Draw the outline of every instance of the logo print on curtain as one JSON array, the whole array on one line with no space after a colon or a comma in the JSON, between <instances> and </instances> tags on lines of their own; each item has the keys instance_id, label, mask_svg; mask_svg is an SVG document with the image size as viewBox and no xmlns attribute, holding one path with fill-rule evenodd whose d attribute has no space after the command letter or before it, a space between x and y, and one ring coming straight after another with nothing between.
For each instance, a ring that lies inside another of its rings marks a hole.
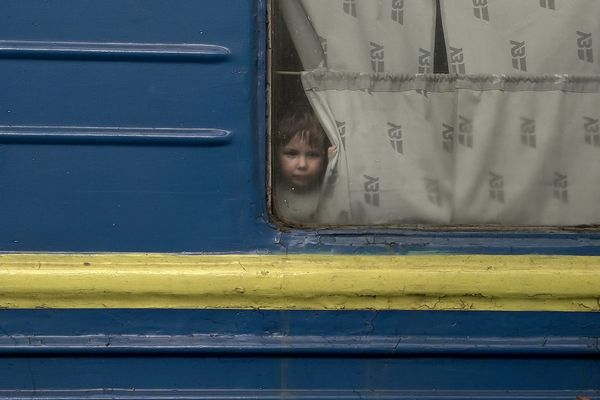
<instances>
[{"instance_id":1,"label":"logo print on curtain","mask_svg":"<svg viewBox=\"0 0 600 400\"><path fill-rule=\"evenodd\" d=\"M578 55L580 60L588 62L593 64L594 57L593 59L592 37L592 33L585 33L577 30L577 35Z\"/></svg>"},{"instance_id":2,"label":"logo print on curtain","mask_svg":"<svg viewBox=\"0 0 600 400\"><path fill-rule=\"evenodd\" d=\"M504 182L504 177L491 171L489 173L489 189L490 199L500 203L505 203Z\"/></svg>"},{"instance_id":3,"label":"logo print on curtain","mask_svg":"<svg viewBox=\"0 0 600 400\"><path fill-rule=\"evenodd\" d=\"M489 14L488 1L486 0L473 0L474 12L475 17L489 22L490 21Z\"/></svg>"},{"instance_id":4,"label":"logo print on curtain","mask_svg":"<svg viewBox=\"0 0 600 400\"><path fill-rule=\"evenodd\" d=\"M543 8L547 8L552 10L556 10L555 1L556 0L540 0L540 6Z\"/></svg>"},{"instance_id":5,"label":"logo print on curtain","mask_svg":"<svg viewBox=\"0 0 600 400\"><path fill-rule=\"evenodd\" d=\"M384 58L385 60L384 46L378 43L370 42L371 49L370 51L371 57L371 61L373 72L377 73L381 73L385 72L385 67Z\"/></svg>"},{"instance_id":6,"label":"logo print on curtain","mask_svg":"<svg viewBox=\"0 0 600 400\"><path fill-rule=\"evenodd\" d=\"M379 177L372 177L364 174L365 181L364 185L365 195L364 195L366 203L374 206L378 208L380 204L379 183Z\"/></svg>"},{"instance_id":7,"label":"logo print on curtain","mask_svg":"<svg viewBox=\"0 0 600 400\"><path fill-rule=\"evenodd\" d=\"M566 174L555 172L554 183L553 181L554 191L554 198L564 203L568 203L569 196L568 195L568 179L567 181L568 176Z\"/></svg>"},{"instance_id":8,"label":"logo print on curtain","mask_svg":"<svg viewBox=\"0 0 600 400\"><path fill-rule=\"evenodd\" d=\"M460 144L469 148L473 148L473 127L472 120L468 119L461 115L459 117L459 131L458 140Z\"/></svg>"},{"instance_id":9,"label":"logo print on curtain","mask_svg":"<svg viewBox=\"0 0 600 400\"><path fill-rule=\"evenodd\" d=\"M600 147L600 120L584 116L585 143L596 147Z\"/></svg>"},{"instance_id":10,"label":"logo print on curtain","mask_svg":"<svg viewBox=\"0 0 600 400\"><path fill-rule=\"evenodd\" d=\"M513 68L522 71L527 71L526 54L525 42L511 41L510 42L511 46L511 50L512 62Z\"/></svg>"},{"instance_id":11,"label":"logo print on curtain","mask_svg":"<svg viewBox=\"0 0 600 400\"><path fill-rule=\"evenodd\" d=\"M392 3L392 7L391 16L392 20L402 25L403 25L404 19L404 0L393 0Z\"/></svg>"},{"instance_id":12,"label":"logo print on curtain","mask_svg":"<svg viewBox=\"0 0 600 400\"><path fill-rule=\"evenodd\" d=\"M429 202L433 203L439 207L441 207L442 203L440 188L439 182L435 179L425 178L425 186Z\"/></svg>"},{"instance_id":13,"label":"logo print on curtain","mask_svg":"<svg viewBox=\"0 0 600 400\"><path fill-rule=\"evenodd\" d=\"M346 128L346 122L344 121L337 121L336 119L336 126L341 140L343 145L345 146Z\"/></svg>"},{"instance_id":14,"label":"logo print on curtain","mask_svg":"<svg viewBox=\"0 0 600 400\"><path fill-rule=\"evenodd\" d=\"M450 59L452 68L452 72L456 74L465 74L465 68L463 50L462 48L455 48L450 45Z\"/></svg>"},{"instance_id":15,"label":"logo print on curtain","mask_svg":"<svg viewBox=\"0 0 600 400\"><path fill-rule=\"evenodd\" d=\"M535 120L524 117L521 117L521 139L523 144L532 148L536 148L536 134L535 136L536 127Z\"/></svg>"},{"instance_id":16,"label":"logo print on curtain","mask_svg":"<svg viewBox=\"0 0 600 400\"><path fill-rule=\"evenodd\" d=\"M449 125L443 122L442 127L442 142L443 148L446 152L451 153L453 152L454 146L453 142L454 136L454 127Z\"/></svg>"},{"instance_id":17,"label":"logo print on curtain","mask_svg":"<svg viewBox=\"0 0 600 400\"><path fill-rule=\"evenodd\" d=\"M387 132L389 137L392 148L398 153L403 154L402 126L398 125L388 122L387 124L389 128Z\"/></svg>"},{"instance_id":18,"label":"logo print on curtain","mask_svg":"<svg viewBox=\"0 0 600 400\"><path fill-rule=\"evenodd\" d=\"M422 48L419 48L418 69L418 73L420 73L427 74L432 72L431 69L431 52Z\"/></svg>"},{"instance_id":19,"label":"logo print on curtain","mask_svg":"<svg viewBox=\"0 0 600 400\"><path fill-rule=\"evenodd\" d=\"M353 17L357 17L357 11L356 0L344 0L343 4L343 8L344 12L345 13L352 16Z\"/></svg>"}]
</instances>

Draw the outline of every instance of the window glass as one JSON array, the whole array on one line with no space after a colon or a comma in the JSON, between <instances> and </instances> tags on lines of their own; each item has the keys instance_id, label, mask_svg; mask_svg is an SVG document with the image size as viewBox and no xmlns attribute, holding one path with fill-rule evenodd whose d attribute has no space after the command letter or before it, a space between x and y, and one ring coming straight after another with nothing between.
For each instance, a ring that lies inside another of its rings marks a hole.
<instances>
[{"instance_id":1,"label":"window glass","mask_svg":"<svg viewBox=\"0 0 600 400\"><path fill-rule=\"evenodd\" d=\"M600 224L600 59L600 2L593 0L381 0L272 0L272 130L273 212L276 217L291 224L328 225L445 225L566 226Z\"/></svg>"}]
</instances>

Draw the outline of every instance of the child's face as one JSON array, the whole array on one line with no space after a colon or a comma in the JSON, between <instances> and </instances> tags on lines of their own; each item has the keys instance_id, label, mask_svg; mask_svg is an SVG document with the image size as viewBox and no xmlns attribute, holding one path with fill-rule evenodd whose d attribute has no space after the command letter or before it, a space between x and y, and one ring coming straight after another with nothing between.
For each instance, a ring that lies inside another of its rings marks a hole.
<instances>
[{"instance_id":1,"label":"child's face","mask_svg":"<svg viewBox=\"0 0 600 400\"><path fill-rule=\"evenodd\" d=\"M299 189L306 189L312 187L318 183L324 164L324 154L322 150L309 146L308 142L299 135L295 135L288 143L287 145L280 149L278 154L281 174L290 186Z\"/></svg>"}]
</instances>

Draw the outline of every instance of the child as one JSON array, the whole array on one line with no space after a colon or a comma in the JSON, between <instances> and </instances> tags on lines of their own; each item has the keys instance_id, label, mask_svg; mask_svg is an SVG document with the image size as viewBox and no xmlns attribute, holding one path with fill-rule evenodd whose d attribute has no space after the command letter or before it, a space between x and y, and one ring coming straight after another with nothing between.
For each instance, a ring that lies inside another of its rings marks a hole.
<instances>
[{"instance_id":1,"label":"child","mask_svg":"<svg viewBox=\"0 0 600 400\"><path fill-rule=\"evenodd\" d=\"M331 147L323 129L317 119L310 112L298 112L285 117L280 121L275 138L274 194L273 201L277 215L287 222L306 223L314 220L314 215L318 205L321 185L327 165L328 155L330 159L336 148Z\"/></svg>"}]
</instances>

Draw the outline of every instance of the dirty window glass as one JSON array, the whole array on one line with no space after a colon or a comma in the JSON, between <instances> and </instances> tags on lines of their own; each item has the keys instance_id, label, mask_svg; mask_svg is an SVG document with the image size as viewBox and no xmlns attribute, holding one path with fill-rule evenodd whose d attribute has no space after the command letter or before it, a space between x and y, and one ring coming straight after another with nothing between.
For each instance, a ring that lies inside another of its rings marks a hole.
<instances>
[{"instance_id":1,"label":"dirty window glass","mask_svg":"<svg viewBox=\"0 0 600 400\"><path fill-rule=\"evenodd\" d=\"M600 59L600 2L592 0L545 0L525 2L518 0L386 0L382 1L338 0L273 0L271 6L272 69L271 78L272 207L275 218L294 225L440 225L571 226L600 224Z\"/></svg>"}]
</instances>

